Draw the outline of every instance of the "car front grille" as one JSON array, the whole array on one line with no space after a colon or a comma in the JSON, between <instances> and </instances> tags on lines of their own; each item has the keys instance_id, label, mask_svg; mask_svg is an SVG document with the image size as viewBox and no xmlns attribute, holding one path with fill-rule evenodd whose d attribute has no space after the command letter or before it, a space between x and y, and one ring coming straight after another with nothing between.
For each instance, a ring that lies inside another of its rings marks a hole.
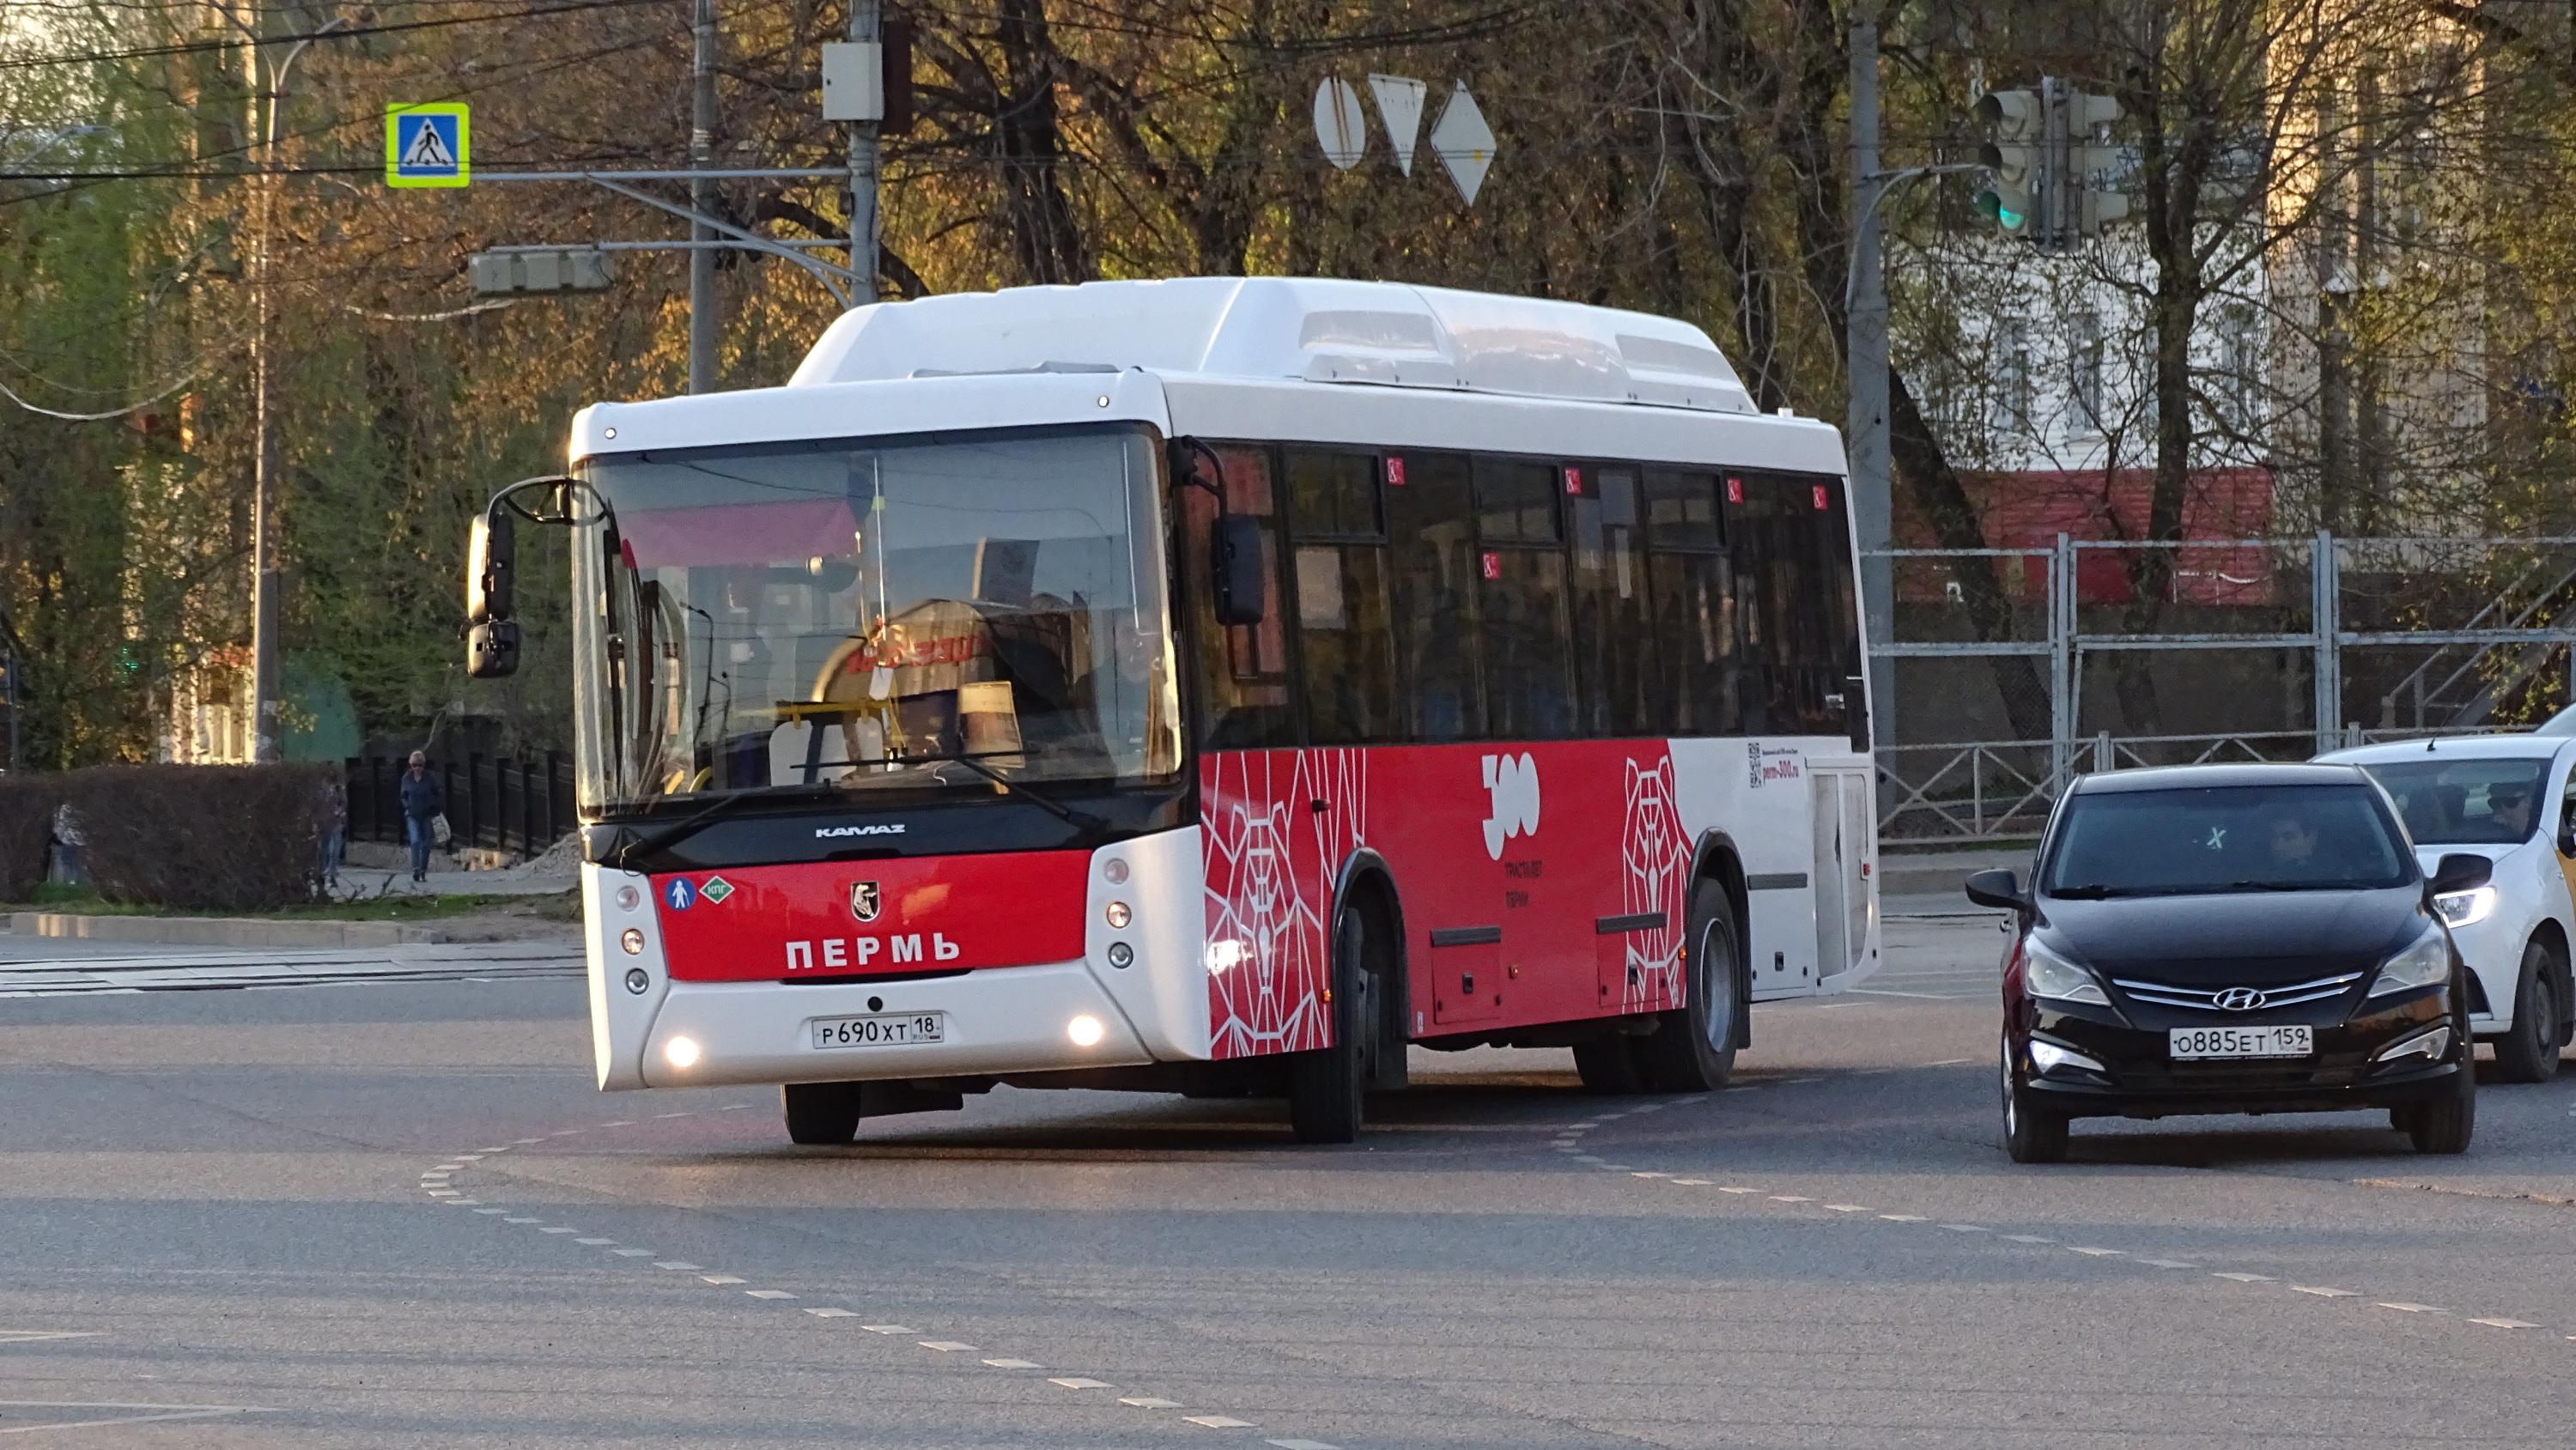
<instances>
[{"instance_id":1,"label":"car front grille","mask_svg":"<svg viewBox=\"0 0 2576 1450\"><path fill-rule=\"evenodd\" d=\"M2250 988L2262 995L2258 1005L2242 1008L2221 1007L2219 997L2239 988L2233 985L2214 987L2183 986L2136 979L2112 978L2114 985L2135 1002L2215 1012L2254 1011L2325 1000L2344 994L2362 979L2361 972L2349 972L2296 983Z\"/></svg>"}]
</instances>

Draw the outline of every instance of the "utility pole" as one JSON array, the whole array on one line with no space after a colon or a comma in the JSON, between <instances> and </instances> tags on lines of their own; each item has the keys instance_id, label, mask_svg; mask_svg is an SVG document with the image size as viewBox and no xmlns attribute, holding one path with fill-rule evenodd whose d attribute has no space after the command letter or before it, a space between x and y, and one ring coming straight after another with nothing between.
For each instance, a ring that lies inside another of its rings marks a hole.
<instances>
[{"instance_id":1,"label":"utility pole","mask_svg":"<svg viewBox=\"0 0 2576 1450\"><path fill-rule=\"evenodd\" d=\"M857 120L849 123L848 152L850 179L850 236L848 266L855 277L853 303L862 307L877 300L879 146L880 120ZM881 41L881 8L879 0L850 0L849 39L853 44L875 44ZM886 90L881 68L877 92L882 96Z\"/></svg>"},{"instance_id":2,"label":"utility pole","mask_svg":"<svg viewBox=\"0 0 2576 1450\"><path fill-rule=\"evenodd\" d=\"M1851 512L1860 550L1865 647L1892 641L1892 560L1866 554L1890 548L1892 539L1891 464L1889 429L1888 309L1880 244L1879 192L1887 183L1879 164L1879 45L1877 28L1864 7L1857 7L1849 35L1852 205L1851 292L1846 318L1848 395L1847 436ZM1868 657L1874 737L1881 745L1894 743L1895 695L1892 663Z\"/></svg>"},{"instance_id":3,"label":"utility pole","mask_svg":"<svg viewBox=\"0 0 2576 1450\"><path fill-rule=\"evenodd\" d=\"M282 621L276 530L278 453L271 398L271 300L269 286L269 231L273 218L275 97L264 97L263 61L269 10L245 7L251 44L245 51L245 136L261 142L253 202L255 236L249 259L254 306L251 333L255 443L253 451L253 579L252 760L259 763L274 763L280 755L278 733L280 668L278 632Z\"/></svg>"},{"instance_id":4,"label":"utility pole","mask_svg":"<svg viewBox=\"0 0 2576 1450\"><path fill-rule=\"evenodd\" d=\"M692 395L713 391L716 380L719 319L715 273L717 232L703 220L693 222L689 265L690 287L688 366L688 390ZM702 172L712 168L717 109L715 74L717 39L714 0L695 0L692 66L692 122L690 149L691 169ZM712 215L715 188L709 179L693 179L690 188L690 209L701 217Z\"/></svg>"}]
</instances>

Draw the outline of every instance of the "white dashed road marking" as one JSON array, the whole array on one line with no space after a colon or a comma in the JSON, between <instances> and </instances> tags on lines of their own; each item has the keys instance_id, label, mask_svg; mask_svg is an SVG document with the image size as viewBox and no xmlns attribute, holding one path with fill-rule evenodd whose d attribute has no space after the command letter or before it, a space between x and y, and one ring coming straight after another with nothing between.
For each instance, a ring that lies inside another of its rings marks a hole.
<instances>
[{"instance_id":1,"label":"white dashed road marking","mask_svg":"<svg viewBox=\"0 0 2576 1450\"><path fill-rule=\"evenodd\" d=\"M2380 1302L2375 1307L2403 1312L2440 1315L2447 1314L2446 1310L2433 1306L2409 1302Z\"/></svg>"},{"instance_id":2,"label":"white dashed road marking","mask_svg":"<svg viewBox=\"0 0 2576 1450\"><path fill-rule=\"evenodd\" d=\"M1108 1388L1112 1387L1108 1382L1086 1377L1052 1377L1048 1382L1063 1388L1077 1390Z\"/></svg>"}]
</instances>

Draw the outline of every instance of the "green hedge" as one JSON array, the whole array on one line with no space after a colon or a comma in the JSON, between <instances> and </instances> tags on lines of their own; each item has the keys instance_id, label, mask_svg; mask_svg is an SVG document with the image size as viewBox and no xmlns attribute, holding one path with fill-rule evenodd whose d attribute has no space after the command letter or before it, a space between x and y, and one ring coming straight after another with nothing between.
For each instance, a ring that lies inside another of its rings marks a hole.
<instances>
[{"instance_id":1,"label":"green hedge","mask_svg":"<svg viewBox=\"0 0 2576 1450\"><path fill-rule=\"evenodd\" d=\"M339 775L331 765L111 766L31 778L31 798L49 783L55 800L70 805L89 877L100 897L115 902L208 911L265 911L309 901L317 894L318 804ZM0 806L0 853L13 849L17 813ZM41 879L44 830L36 827L37 879ZM23 901L33 887L1 893Z\"/></svg>"}]
</instances>

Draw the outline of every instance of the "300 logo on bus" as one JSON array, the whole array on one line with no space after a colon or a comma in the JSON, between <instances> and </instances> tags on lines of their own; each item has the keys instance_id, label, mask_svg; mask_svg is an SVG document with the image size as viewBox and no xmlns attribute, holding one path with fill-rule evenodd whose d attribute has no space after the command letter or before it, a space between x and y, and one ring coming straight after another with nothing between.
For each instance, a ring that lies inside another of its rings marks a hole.
<instances>
[{"instance_id":1,"label":"300 logo on bus","mask_svg":"<svg viewBox=\"0 0 2576 1450\"><path fill-rule=\"evenodd\" d=\"M1533 757L1526 752L1516 756L1508 754L1482 756L1482 778L1491 800L1489 819L1482 823L1485 841L1491 858L1499 860L1506 842L1513 837L1533 835L1539 823L1541 802L1538 775Z\"/></svg>"}]
</instances>

